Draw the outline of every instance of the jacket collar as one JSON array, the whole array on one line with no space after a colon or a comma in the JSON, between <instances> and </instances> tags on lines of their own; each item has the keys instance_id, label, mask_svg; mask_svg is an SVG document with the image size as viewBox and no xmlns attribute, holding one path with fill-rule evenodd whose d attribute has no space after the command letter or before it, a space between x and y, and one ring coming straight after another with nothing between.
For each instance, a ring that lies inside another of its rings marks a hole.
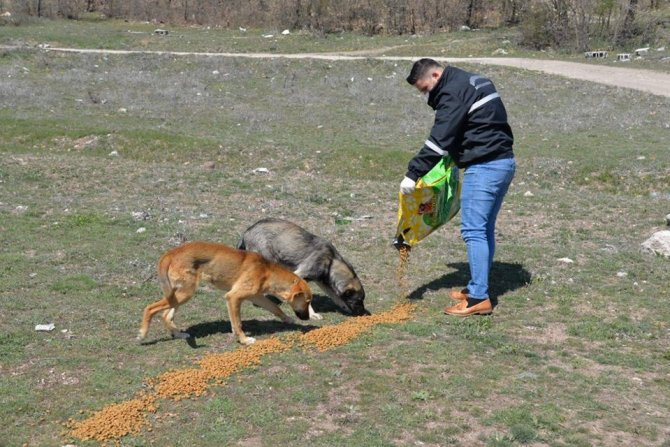
<instances>
[{"instance_id":1,"label":"jacket collar","mask_svg":"<svg viewBox=\"0 0 670 447\"><path fill-rule=\"evenodd\" d=\"M449 66L445 67L441 76L438 81L433 88L429 93L428 100L428 104L434 111L439 103L438 100L440 93L447 81L447 76L448 78L447 71L449 70Z\"/></svg>"}]
</instances>

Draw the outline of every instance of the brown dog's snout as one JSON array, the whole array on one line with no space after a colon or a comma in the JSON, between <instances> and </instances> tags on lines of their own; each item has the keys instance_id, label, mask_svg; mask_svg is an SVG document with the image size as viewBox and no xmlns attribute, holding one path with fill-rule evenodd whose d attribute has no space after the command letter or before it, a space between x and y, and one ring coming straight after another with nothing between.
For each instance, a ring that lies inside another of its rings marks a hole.
<instances>
[{"instance_id":1,"label":"brown dog's snout","mask_svg":"<svg viewBox=\"0 0 670 447\"><path fill-rule=\"evenodd\" d=\"M294 311L297 317L301 320L308 320L309 318L309 312L308 308L303 311L294 309Z\"/></svg>"}]
</instances>

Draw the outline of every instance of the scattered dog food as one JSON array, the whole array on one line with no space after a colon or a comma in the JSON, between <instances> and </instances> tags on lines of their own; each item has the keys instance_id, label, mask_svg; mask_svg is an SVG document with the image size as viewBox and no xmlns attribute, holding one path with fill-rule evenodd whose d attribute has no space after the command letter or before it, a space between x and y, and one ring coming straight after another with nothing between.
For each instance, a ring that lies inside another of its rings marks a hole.
<instances>
[{"instance_id":1,"label":"scattered dog food","mask_svg":"<svg viewBox=\"0 0 670 447\"><path fill-rule=\"evenodd\" d=\"M158 397L168 399L179 400L203 395L213 380L220 384L226 378L243 369L260 364L262 357L268 354L290 350L293 346L284 342L276 337L271 337L267 339L260 340L246 348L241 348L234 351L207 355L199 362L200 368L179 369L170 371L149 382L150 386L154 389Z\"/></svg>"},{"instance_id":2,"label":"scattered dog food","mask_svg":"<svg viewBox=\"0 0 670 447\"><path fill-rule=\"evenodd\" d=\"M139 433L142 428L148 427L147 414L156 412L157 408L155 404L156 396L144 393L130 400L108 406L96 412L90 417L82 421L68 420L66 426L69 430L68 435L81 440L94 440L102 442L112 439L118 439L128 434Z\"/></svg>"},{"instance_id":3,"label":"scattered dog food","mask_svg":"<svg viewBox=\"0 0 670 447\"><path fill-rule=\"evenodd\" d=\"M147 381L149 389L137 395L130 400L108 406L96 412L86 420L78 421L71 418L64 424L68 430L64 435L82 440L94 440L102 442L119 439L126 435L139 433L143 428L151 429L147 414L157 412L156 400L161 399L177 400L202 396L212 384L223 384L225 379L246 368L257 366L265 355L287 351L297 346L306 350L313 348L321 352L346 344L374 325L398 323L409 319L414 307L411 303L404 301L394 306L391 310L375 315L350 318L340 324L326 326L301 334L291 334L282 338L272 337L258 341L253 345L239 348L233 351L208 355L198 362L199 368L174 369Z\"/></svg>"},{"instance_id":4,"label":"scattered dog food","mask_svg":"<svg viewBox=\"0 0 670 447\"><path fill-rule=\"evenodd\" d=\"M326 326L307 332L300 337L299 344L304 348L314 347L321 352L340 346L349 342L371 327L380 324L398 323L409 319L414 305L410 303L406 302L397 304L389 311L374 315L351 318L339 324L335 325Z\"/></svg>"}]
</instances>

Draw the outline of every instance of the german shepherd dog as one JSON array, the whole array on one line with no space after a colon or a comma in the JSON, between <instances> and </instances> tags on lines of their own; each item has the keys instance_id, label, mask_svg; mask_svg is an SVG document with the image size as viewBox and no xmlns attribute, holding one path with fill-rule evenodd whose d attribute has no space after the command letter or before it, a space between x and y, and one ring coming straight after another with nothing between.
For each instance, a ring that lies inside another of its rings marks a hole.
<instances>
[{"instance_id":1,"label":"german shepherd dog","mask_svg":"<svg viewBox=\"0 0 670 447\"><path fill-rule=\"evenodd\" d=\"M331 243L291 222L275 218L266 218L255 223L244 232L237 248L257 252L267 259L281 264L305 280L316 282L335 304L347 314L358 316L371 314L364 307L365 291L353 268L339 253ZM323 319L315 312L310 303L309 313L310 319Z\"/></svg>"},{"instance_id":2,"label":"german shepherd dog","mask_svg":"<svg viewBox=\"0 0 670 447\"><path fill-rule=\"evenodd\" d=\"M294 321L265 295L271 295L289 303L298 317L303 320L309 319L309 304L312 298L312 293L305 281L279 264L266 260L259 254L235 249L222 244L195 241L185 243L168 251L161 256L158 263L158 279L163 291L163 298L145 307L138 339L143 339L147 334L152 316L161 311L163 323L175 338L189 338L189 334L180 331L173 322L175 311L195 294L200 280L204 279L220 289L227 290L225 297L233 333L241 344L248 345L255 342L254 338L246 336L241 327L240 310L243 301L248 300L272 313L286 323Z\"/></svg>"}]
</instances>

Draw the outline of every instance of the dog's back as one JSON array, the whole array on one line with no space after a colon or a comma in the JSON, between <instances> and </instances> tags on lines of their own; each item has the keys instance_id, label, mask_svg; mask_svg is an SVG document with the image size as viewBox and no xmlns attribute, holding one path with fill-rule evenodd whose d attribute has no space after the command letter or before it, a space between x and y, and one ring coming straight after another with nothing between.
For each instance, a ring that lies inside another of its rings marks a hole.
<instances>
[{"instance_id":1,"label":"dog's back","mask_svg":"<svg viewBox=\"0 0 670 447\"><path fill-rule=\"evenodd\" d=\"M256 252L268 259L284 266L306 280L317 282L330 298L343 310L354 315L362 315L369 314L363 305L365 294L363 287L353 268L340 254L330 242L305 230L296 224L282 219L266 218L255 223L245 231L237 248Z\"/></svg>"},{"instance_id":2,"label":"dog's back","mask_svg":"<svg viewBox=\"0 0 670 447\"><path fill-rule=\"evenodd\" d=\"M301 270L301 276L307 280L324 280L323 276L327 275L332 259L343 259L330 242L305 230L301 227L291 222L274 218L266 218L255 223L245 231L238 246L239 249L253 251L258 253L265 258L283 265L292 271Z\"/></svg>"}]
</instances>

